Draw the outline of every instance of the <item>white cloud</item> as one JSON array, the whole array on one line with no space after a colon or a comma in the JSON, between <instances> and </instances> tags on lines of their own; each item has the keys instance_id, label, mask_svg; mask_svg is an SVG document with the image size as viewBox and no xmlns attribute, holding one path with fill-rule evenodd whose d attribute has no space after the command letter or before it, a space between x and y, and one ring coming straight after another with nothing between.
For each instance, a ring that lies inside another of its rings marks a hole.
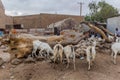
<instances>
[{"instance_id":1,"label":"white cloud","mask_svg":"<svg viewBox=\"0 0 120 80\"><path fill-rule=\"evenodd\" d=\"M13 11L9 11L5 10L5 14L7 15L14 16L19 16L23 15L23 13L18 11L14 11L13 9Z\"/></svg>"},{"instance_id":2,"label":"white cloud","mask_svg":"<svg viewBox=\"0 0 120 80\"><path fill-rule=\"evenodd\" d=\"M4 5L6 10L6 14L11 15L25 15L32 14L47 13L53 13L57 12L59 14L66 14L79 15L79 4L77 4L77 2L81 2L85 3L83 5L83 10L82 14L85 15L90 12L89 11L87 4L88 6L89 2L93 1L97 1L97 2L101 0L2 0L2 1ZM115 1L109 0L104 0L107 2L120 10L119 6L120 2L119 0L113 0Z\"/></svg>"}]
</instances>

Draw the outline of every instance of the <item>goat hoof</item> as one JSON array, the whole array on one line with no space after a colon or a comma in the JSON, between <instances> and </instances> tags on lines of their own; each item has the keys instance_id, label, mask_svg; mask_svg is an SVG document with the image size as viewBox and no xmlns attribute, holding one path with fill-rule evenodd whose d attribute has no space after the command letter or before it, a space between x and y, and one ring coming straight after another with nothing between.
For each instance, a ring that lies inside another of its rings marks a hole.
<instances>
[{"instance_id":1,"label":"goat hoof","mask_svg":"<svg viewBox=\"0 0 120 80\"><path fill-rule=\"evenodd\" d=\"M90 68L88 68L88 71L90 71Z\"/></svg>"},{"instance_id":2,"label":"goat hoof","mask_svg":"<svg viewBox=\"0 0 120 80\"><path fill-rule=\"evenodd\" d=\"M63 69L59 69L62 71L63 71Z\"/></svg>"},{"instance_id":3,"label":"goat hoof","mask_svg":"<svg viewBox=\"0 0 120 80\"><path fill-rule=\"evenodd\" d=\"M114 62L112 63L116 65L116 61L112 61Z\"/></svg>"},{"instance_id":4,"label":"goat hoof","mask_svg":"<svg viewBox=\"0 0 120 80\"><path fill-rule=\"evenodd\" d=\"M67 70L69 66L66 66L66 68Z\"/></svg>"},{"instance_id":5,"label":"goat hoof","mask_svg":"<svg viewBox=\"0 0 120 80\"><path fill-rule=\"evenodd\" d=\"M53 67L53 69L56 69L56 67Z\"/></svg>"},{"instance_id":6,"label":"goat hoof","mask_svg":"<svg viewBox=\"0 0 120 80\"><path fill-rule=\"evenodd\" d=\"M113 64L116 65L115 61Z\"/></svg>"},{"instance_id":7,"label":"goat hoof","mask_svg":"<svg viewBox=\"0 0 120 80\"><path fill-rule=\"evenodd\" d=\"M76 71L76 68L74 68L74 71Z\"/></svg>"}]
</instances>

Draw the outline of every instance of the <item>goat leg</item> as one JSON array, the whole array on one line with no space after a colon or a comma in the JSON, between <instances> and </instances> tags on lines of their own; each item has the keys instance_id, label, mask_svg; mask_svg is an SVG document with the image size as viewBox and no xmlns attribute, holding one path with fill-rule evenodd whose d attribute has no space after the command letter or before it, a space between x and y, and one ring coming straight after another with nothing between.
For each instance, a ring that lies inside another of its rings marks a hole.
<instances>
[{"instance_id":1,"label":"goat leg","mask_svg":"<svg viewBox=\"0 0 120 80\"><path fill-rule=\"evenodd\" d=\"M91 65L89 60L88 65L88 70L90 70L90 67Z\"/></svg>"},{"instance_id":2,"label":"goat leg","mask_svg":"<svg viewBox=\"0 0 120 80\"><path fill-rule=\"evenodd\" d=\"M114 64L116 64L116 60L117 52L115 52L114 59Z\"/></svg>"},{"instance_id":3,"label":"goat leg","mask_svg":"<svg viewBox=\"0 0 120 80\"><path fill-rule=\"evenodd\" d=\"M68 56L67 58L67 64L66 68L69 68L70 61Z\"/></svg>"},{"instance_id":4,"label":"goat leg","mask_svg":"<svg viewBox=\"0 0 120 80\"><path fill-rule=\"evenodd\" d=\"M73 60L74 70L76 70L75 60L75 56L74 54Z\"/></svg>"}]
</instances>

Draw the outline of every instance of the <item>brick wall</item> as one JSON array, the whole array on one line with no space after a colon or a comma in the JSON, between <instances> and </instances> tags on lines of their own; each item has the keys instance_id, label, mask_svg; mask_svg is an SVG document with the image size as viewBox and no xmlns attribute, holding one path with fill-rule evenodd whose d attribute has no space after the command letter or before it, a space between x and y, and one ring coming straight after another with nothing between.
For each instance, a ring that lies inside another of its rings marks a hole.
<instances>
[{"instance_id":1,"label":"brick wall","mask_svg":"<svg viewBox=\"0 0 120 80\"><path fill-rule=\"evenodd\" d=\"M5 10L3 5L1 1L1 0L0 1L0 28L6 29L5 28L5 26L8 25L13 25L13 21L11 16L6 16L5 14Z\"/></svg>"},{"instance_id":2,"label":"brick wall","mask_svg":"<svg viewBox=\"0 0 120 80\"><path fill-rule=\"evenodd\" d=\"M2 8L0 8L0 28L5 28L5 16L4 9Z\"/></svg>"},{"instance_id":3,"label":"brick wall","mask_svg":"<svg viewBox=\"0 0 120 80\"><path fill-rule=\"evenodd\" d=\"M80 22L84 20L84 17L80 16L67 15L53 14L40 14L38 15L33 15L23 16L19 16L13 17L13 21L14 19L13 23L16 24L23 24L25 28L37 28L35 27L40 28L45 28L52 23L60 21L67 18L72 18L77 22L79 23Z\"/></svg>"}]
</instances>

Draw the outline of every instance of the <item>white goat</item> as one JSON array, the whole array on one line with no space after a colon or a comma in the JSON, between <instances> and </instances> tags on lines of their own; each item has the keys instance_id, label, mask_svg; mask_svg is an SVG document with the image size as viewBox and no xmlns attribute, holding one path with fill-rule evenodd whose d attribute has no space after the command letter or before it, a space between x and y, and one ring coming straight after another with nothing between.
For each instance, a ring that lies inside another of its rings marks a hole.
<instances>
[{"instance_id":1,"label":"white goat","mask_svg":"<svg viewBox=\"0 0 120 80\"><path fill-rule=\"evenodd\" d=\"M116 42L120 42L120 37L116 37Z\"/></svg>"},{"instance_id":2,"label":"white goat","mask_svg":"<svg viewBox=\"0 0 120 80\"><path fill-rule=\"evenodd\" d=\"M54 64L56 60L59 56L60 58L60 60L62 64L63 56L63 46L59 43L55 45L53 49L54 53L53 56L54 60Z\"/></svg>"},{"instance_id":3,"label":"white goat","mask_svg":"<svg viewBox=\"0 0 120 80\"><path fill-rule=\"evenodd\" d=\"M66 45L68 46L64 47L64 53L67 59L67 69L69 67L70 61L70 57L72 57L73 58L74 70L76 69L75 62L75 54L74 47L71 45Z\"/></svg>"},{"instance_id":4,"label":"white goat","mask_svg":"<svg viewBox=\"0 0 120 80\"><path fill-rule=\"evenodd\" d=\"M51 47L50 47L48 43L42 42L41 46L40 44L41 50L39 51L39 55L40 53L42 57L42 52L45 51L46 51L47 55L48 58L50 56L50 52L53 56L53 51Z\"/></svg>"},{"instance_id":5,"label":"white goat","mask_svg":"<svg viewBox=\"0 0 120 80\"><path fill-rule=\"evenodd\" d=\"M108 35L108 38L110 41L114 41L114 36Z\"/></svg>"},{"instance_id":6,"label":"white goat","mask_svg":"<svg viewBox=\"0 0 120 80\"><path fill-rule=\"evenodd\" d=\"M114 42L116 43L113 43L111 47L112 51L111 57L112 57L114 65L115 63L116 65L116 61L117 53L120 52L120 43L118 42Z\"/></svg>"},{"instance_id":7,"label":"white goat","mask_svg":"<svg viewBox=\"0 0 120 80\"><path fill-rule=\"evenodd\" d=\"M46 51L48 57L50 53L53 53L53 51L51 47L50 47L48 43L42 42L38 40L34 40L36 41L33 41L33 48L32 55L33 57L35 53L35 57L37 57L36 53L37 49L41 50L39 51L39 55L43 56L42 52L45 51Z\"/></svg>"},{"instance_id":8,"label":"white goat","mask_svg":"<svg viewBox=\"0 0 120 80\"><path fill-rule=\"evenodd\" d=\"M108 38L114 40L114 36L109 35Z\"/></svg>"},{"instance_id":9,"label":"white goat","mask_svg":"<svg viewBox=\"0 0 120 80\"><path fill-rule=\"evenodd\" d=\"M91 62L92 64L94 60L96 55L96 50L95 49L96 45L96 41L94 41L92 45L93 46L88 46L87 49L85 49L87 57L87 59L86 57L89 67L88 65L88 70L90 70Z\"/></svg>"},{"instance_id":10,"label":"white goat","mask_svg":"<svg viewBox=\"0 0 120 80\"><path fill-rule=\"evenodd\" d=\"M38 41L40 40L37 40L33 41L33 47L32 56L33 58L35 54L35 57L37 57L36 53L37 49L41 49L42 48L38 46L40 46L42 42Z\"/></svg>"}]
</instances>

